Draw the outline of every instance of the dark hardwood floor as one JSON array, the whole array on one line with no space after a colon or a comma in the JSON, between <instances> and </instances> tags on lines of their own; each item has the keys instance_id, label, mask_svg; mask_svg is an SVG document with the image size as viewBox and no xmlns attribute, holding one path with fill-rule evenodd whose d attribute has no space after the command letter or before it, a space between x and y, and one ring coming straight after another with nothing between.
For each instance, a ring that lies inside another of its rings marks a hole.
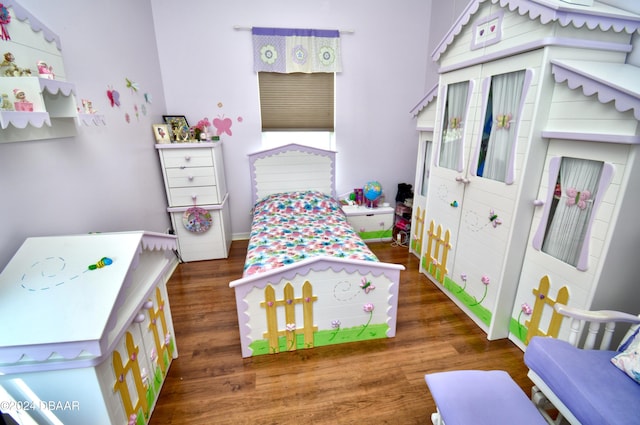
<instances>
[{"instance_id":1,"label":"dark hardwood floor","mask_svg":"<svg viewBox=\"0 0 640 425\"><path fill-rule=\"evenodd\" d=\"M418 270L418 259L405 248L386 243L370 244L382 261L404 264L408 268L401 275L396 338L340 345L245 359L241 358L234 291L228 287L228 282L241 277L247 241L233 241L229 259L180 264L169 282L169 296L179 356L172 364L150 423L154 425L177 424L430 424L430 415L436 408L424 380L425 373L460 369L507 370L528 396L531 387L521 350L508 340L488 341L485 333Z\"/></svg>"}]
</instances>

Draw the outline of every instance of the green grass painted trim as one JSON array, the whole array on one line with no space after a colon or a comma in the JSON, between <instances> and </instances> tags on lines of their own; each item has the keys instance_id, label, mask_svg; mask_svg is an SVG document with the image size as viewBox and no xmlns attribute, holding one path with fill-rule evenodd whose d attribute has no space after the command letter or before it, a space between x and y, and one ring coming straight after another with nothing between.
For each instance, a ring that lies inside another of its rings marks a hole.
<instances>
[{"instance_id":1,"label":"green grass painted trim","mask_svg":"<svg viewBox=\"0 0 640 425\"><path fill-rule=\"evenodd\" d=\"M386 324L369 324L366 328L364 332L361 333L363 325L345 329L316 331L314 334L314 347L368 340L386 338L386 333L390 327ZM269 347L268 340L264 339L251 342L249 346L252 351L252 356L271 354ZM296 337L296 349L312 348L304 345L304 335L298 334ZM285 335L279 338L279 346L280 352L288 351Z\"/></svg>"},{"instance_id":2,"label":"green grass painted trim","mask_svg":"<svg viewBox=\"0 0 640 425\"><path fill-rule=\"evenodd\" d=\"M489 326L492 318L492 312L480 304L476 303L479 301L474 297L469 294L458 284L447 276L445 276L444 283L444 287L450 292L459 300L475 315L486 325Z\"/></svg>"},{"instance_id":3,"label":"green grass painted trim","mask_svg":"<svg viewBox=\"0 0 640 425\"><path fill-rule=\"evenodd\" d=\"M392 230L388 230L369 231L367 232L359 232L360 237L365 240L370 239L392 238Z\"/></svg>"},{"instance_id":4,"label":"green grass painted trim","mask_svg":"<svg viewBox=\"0 0 640 425\"><path fill-rule=\"evenodd\" d=\"M509 330L511 334L524 343L526 341L528 333L528 329L522 324L518 323L518 321L511 317L510 321Z\"/></svg>"}]
</instances>

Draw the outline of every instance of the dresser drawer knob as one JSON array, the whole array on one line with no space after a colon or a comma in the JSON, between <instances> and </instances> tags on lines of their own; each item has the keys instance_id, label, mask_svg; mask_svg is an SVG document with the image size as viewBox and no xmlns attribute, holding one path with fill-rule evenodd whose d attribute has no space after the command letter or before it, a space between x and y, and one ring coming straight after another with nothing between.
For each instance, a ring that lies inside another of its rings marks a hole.
<instances>
[{"instance_id":1,"label":"dresser drawer knob","mask_svg":"<svg viewBox=\"0 0 640 425\"><path fill-rule=\"evenodd\" d=\"M149 309L153 307L153 301L149 300L148 300L141 306L145 309Z\"/></svg>"},{"instance_id":2,"label":"dresser drawer knob","mask_svg":"<svg viewBox=\"0 0 640 425\"><path fill-rule=\"evenodd\" d=\"M144 322L145 318L145 315L143 313L139 313L134 319L133 321L136 323L140 323Z\"/></svg>"},{"instance_id":3,"label":"dresser drawer knob","mask_svg":"<svg viewBox=\"0 0 640 425\"><path fill-rule=\"evenodd\" d=\"M191 156L188 155L184 157L185 161L190 161L191 157Z\"/></svg>"},{"instance_id":4,"label":"dresser drawer knob","mask_svg":"<svg viewBox=\"0 0 640 425\"><path fill-rule=\"evenodd\" d=\"M193 181L194 180L194 176L193 175L189 175L188 178L189 181Z\"/></svg>"},{"instance_id":5,"label":"dresser drawer knob","mask_svg":"<svg viewBox=\"0 0 640 425\"><path fill-rule=\"evenodd\" d=\"M197 197L197 195L196 194L192 194L191 197L194 202L196 201Z\"/></svg>"}]
</instances>

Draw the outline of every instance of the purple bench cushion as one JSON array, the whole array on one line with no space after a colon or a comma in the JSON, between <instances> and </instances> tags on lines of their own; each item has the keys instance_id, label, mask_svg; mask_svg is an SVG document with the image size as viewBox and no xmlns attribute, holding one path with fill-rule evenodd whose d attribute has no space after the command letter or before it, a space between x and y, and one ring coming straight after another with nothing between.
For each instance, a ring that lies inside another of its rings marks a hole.
<instances>
[{"instance_id":1,"label":"purple bench cushion","mask_svg":"<svg viewBox=\"0 0 640 425\"><path fill-rule=\"evenodd\" d=\"M565 341L543 337L533 337L530 342L524 356L524 363L542 379L583 425L605 425L609 424L640 425L640 412L637 407L640 400L640 386L611 363L611 358L619 353L613 351L577 349Z\"/></svg>"},{"instance_id":2,"label":"purple bench cushion","mask_svg":"<svg viewBox=\"0 0 640 425\"><path fill-rule=\"evenodd\" d=\"M448 425L490 425L507 424L530 425L548 425L530 400L505 371L462 370L429 374L425 375L425 379L444 422Z\"/></svg>"}]
</instances>

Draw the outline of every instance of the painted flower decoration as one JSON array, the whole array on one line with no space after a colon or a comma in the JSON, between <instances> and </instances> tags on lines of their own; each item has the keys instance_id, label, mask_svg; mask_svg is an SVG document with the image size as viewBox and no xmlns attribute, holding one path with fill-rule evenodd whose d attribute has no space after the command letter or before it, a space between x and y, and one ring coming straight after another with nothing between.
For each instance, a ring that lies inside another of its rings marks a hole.
<instances>
[{"instance_id":1,"label":"painted flower decoration","mask_svg":"<svg viewBox=\"0 0 640 425\"><path fill-rule=\"evenodd\" d=\"M319 55L319 59L322 64L326 66L330 65L335 62L335 53L334 49L328 46L324 46L320 48Z\"/></svg>"},{"instance_id":2,"label":"painted flower decoration","mask_svg":"<svg viewBox=\"0 0 640 425\"><path fill-rule=\"evenodd\" d=\"M468 276L467 275L466 273L461 273L460 276L461 281L462 279L463 284L459 289L457 292L460 293L464 291L466 289Z\"/></svg>"},{"instance_id":3,"label":"painted flower decoration","mask_svg":"<svg viewBox=\"0 0 640 425\"><path fill-rule=\"evenodd\" d=\"M329 341L331 341L335 338L337 334L340 330L341 324L340 320L334 320L331 322L331 326L334 330L334 331L329 339Z\"/></svg>"},{"instance_id":4,"label":"painted flower decoration","mask_svg":"<svg viewBox=\"0 0 640 425\"><path fill-rule=\"evenodd\" d=\"M528 315L526 316L531 315L533 310L532 309L530 305L524 302L521 306L521 310L518 316L518 324L520 325L520 321L521 317L523 314ZM523 340L522 331L522 327L518 326L518 331L520 340Z\"/></svg>"},{"instance_id":5,"label":"painted flower decoration","mask_svg":"<svg viewBox=\"0 0 640 425\"><path fill-rule=\"evenodd\" d=\"M296 329L296 324L294 323L290 323L286 324L286 330L289 332L294 332Z\"/></svg>"},{"instance_id":6,"label":"painted flower decoration","mask_svg":"<svg viewBox=\"0 0 640 425\"><path fill-rule=\"evenodd\" d=\"M260 52L260 57L262 61L270 65L274 63L277 59L278 55L276 48L272 45L265 45L261 47Z\"/></svg>"},{"instance_id":7,"label":"painted flower decoration","mask_svg":"<svg viewBox=\"0 0 640 425\"><path fill-rule=\"evenodd\" d=\"M363 305L363 310L365 313L369 313L369 317L367 322L360 331L356 336L360 336L366 329L370 323L372 319L373 313L375 306L371 303L367 303Z\"/></svg>"},{"instance_id":8,"label":"painted flower decoration","mask_svg":"<svg viewBox=\"0 0 640 425\"><path fill-rule=\"evenodd\" d=\"M481 299L478 301L474 303L469 305L470 306L475 306L481 304L486 297L488 290L488 286L490 282L490 280L489 276L485 275L484 274L481 278L481 282L485 285L484 289L484 293Z\"/></svg>"}]
</instances>

